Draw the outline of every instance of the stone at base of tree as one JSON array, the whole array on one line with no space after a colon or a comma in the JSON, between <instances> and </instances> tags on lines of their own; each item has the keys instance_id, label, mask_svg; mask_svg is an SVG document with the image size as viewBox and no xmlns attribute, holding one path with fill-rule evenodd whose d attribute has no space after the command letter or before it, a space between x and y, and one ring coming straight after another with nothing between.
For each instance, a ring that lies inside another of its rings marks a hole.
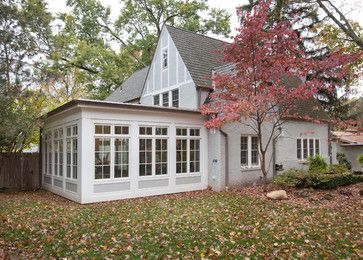
<instances>
[{"instance_id":1,"label":"stone at base of tree","mask_svg":"<svg viewBox=\"0 0 363 260\"><path fill-rule=\"evenodd\" d=\"M268 192L266 196L271 199L275 200L279 200L288 199L287 194L285 190L275 190L277 191Z\"/></svg>"}]
</instances>

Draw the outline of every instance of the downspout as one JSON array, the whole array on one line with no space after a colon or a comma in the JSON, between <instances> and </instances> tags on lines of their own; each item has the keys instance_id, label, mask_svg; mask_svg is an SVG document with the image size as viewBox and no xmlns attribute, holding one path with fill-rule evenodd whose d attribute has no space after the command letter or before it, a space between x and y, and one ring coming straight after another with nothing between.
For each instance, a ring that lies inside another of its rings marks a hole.
<instances>
[{"instance_id":1,"label":"downspout","mask_svg":"<svg viewBox=\"0 0 363 260\"><path fill-rule=\"evenodd\" d=\"M43 169L42 170L43 163L42 165L43 161L43 147L42 143L43 143L42 141L43 129L44 128L40 127L39 144L39 188L43 187L42 186L42 179Z\"/></svg>"},{"instance_id":2,"label":"downspout","mask_svg":"<svg viewBox=\"0 0 363 260\"><path fill-rule=\"evenodd\" d=\"M331 168L333 163L332 152L332 141L331 130L330 121L328 124L328 148L329 162L330 170Z\"/></svg>"},{"instance_id":3,"label":"downspout","mask_svg":"<svg viewBox=\"0 0 363 260\"><path fill-rule=\"evenodd\" d=\"M228 141L228 134L221 129L220 130L220 131L225 138L225 190L228 190L229 178L229 161L228 159L229 155L228 150L229 146Z\"/></svg>"},{"instance_id":4,"label":"downspout","mask_svg":"<svg viewBox=\"0 0 363 260\"><path fill-rule=\"evenodd\" d=\"M276 175L276 144L277 136L273 138L272 145L272 153L273 169L273 177L277 176Z\"/></svg>"}]
</instances>

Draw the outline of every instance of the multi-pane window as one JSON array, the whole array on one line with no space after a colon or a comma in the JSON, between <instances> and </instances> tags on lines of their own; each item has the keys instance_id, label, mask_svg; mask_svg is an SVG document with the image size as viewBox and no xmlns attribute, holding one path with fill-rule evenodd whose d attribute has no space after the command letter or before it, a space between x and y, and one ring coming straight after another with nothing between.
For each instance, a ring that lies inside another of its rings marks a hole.
<instances>
[{"instance_id":1,"label":"multi-pane window","mask_svg":"<svg viewBox=\"0 0 363 260\"><path fill-rule=\"evenodd\" d=\"M117 125L95 124L95 179L100 179L123 178L129 177L129 126L123 125Z\"/></svg>"},{"instance_id":2,"label":"multi-pane window","mask_svg":"<svg viewBox=\"0 0 363 260\"><path fill-rule=\"evenodd\" d=\"M320 154L320 143L319 139L311 138L302 138L304 139L299 138L298 140L297 138L297 159L306 159L310 156L312 156L312 157Z\"/></svg>"},{"instance_id":3,"label":"multi-pane window","mask_svg":"<svg viewBox=\"0 0 363 260\"><path fill-rule=\"evenodd\" d=\"M172 107L174 107L178 108L179 106L179 89L176 89L171 91L172 95Z\"/></svg>"},{"instance_id":4,"label":"multi-pane window","mask_svg":"<svg viewBox=\"0 0 363 260\"><path fill-rule=\"evenodd\" d=\"M176 131L176 174L187 173L195 173L200 172L200 129L192 128L177 128Z\"/></svg>"},{"instance_id":5,"label":"multi-pane window","mask_svg":"<svg viewBox=\"0 0 363 260\"><path fill-rule=\"evenodd\" d=\"M44 156L45 160L44 167L44 173L50 175L52 174L52 135L51 131L50 131L45 134L44 151Z\"/></svg>"},{"instance_id":6,"label":"multi-pane window","mask_svg":"<svg viewBox=\"0 0 363 260\"><path fill-rule=\"evenodd\" d=\"M166 69L168 66L168 49L166 48L167 49L163 49L162 52L162 65L163 69Z\"/></svg>"},{"instance_id":7,"label":"multi-pane window","mask_svg":"<svg viewBox=\"0 0 363 260\"><path fill-rule=\"evenodd\" d=\"M254 167L259 166L260 162L259 157L259 145L258 138L255 136L241 136L240 145L240 156L241 166L244 167Z\"/></svg>"},{"instance_id":8,"label":"multi-pane window","mask_svg":"<svg viewBox=\"0 0 363 260\"><path fill-rule=\"evenodd\" d=\"M77 179L78 170L78 138L77 140L78 132L78 128L77 124L72 126L68 126L66 129L66 177L69 178L73 179Z\"/></svg>"},{"instance_id":9,"label":"multi-pane window","mask_svg":"<svg viewBox=\"0 0 363 260\"><path fill-rule=\"evenodd\" d=\"M259 165L259 159L258 142L258 138L253 136L252 138L251 136L251 165L255 166Z\"/></svg>"},{"instance_id":10,"label":"multi-pane window","mask_svg":"<svg viewBox=\"0 0 363 260\"><path fill-rule=\"evenodd\" d=\"M139 143L139 176L164 175L168 174L168 128L162 127L140 126L139 129L139 136L140 134Z\"/></svg>"},{"instance_id":11,"label":"multi-pane window","mask_svg":"<svg viewBox=\"0 0 363 260\"><path fill-rule=\"evenodd\" d=\"M59 176L63 176L63 128L59 128L54 131L54 175Z\"/></svg>"},{"instance_id":12,"label":"multi-pane window","mask_svg":"<svg viewBox=\"0 0 363 260\"><path fill-rule=\"evenodd\" d=\"M155 105L159 106L160 104L160 95L158 94L153 96L153 101L154 105Z\"/></svg>"},{"instance_id":13,"label":"multi-pane window","mask_svg":"<svg viewBox=\"0 0 363 260\"><path fill-rule=\"evenodd\" d=\"M248 166L248 137L246 136L242 136L241 139L241 165L244 166Z\"/></svg>"},{"instance_id":14,"label":"multi-pane window","mask_svg":"<svg viewBox=\"0 0 363 260\"><path fill-rule=\"evenodd\" d=\"M111 161L110 163L111 157L111 139L106 137L96 137L95 140L95 179L109 179L111 176L110 167Z\"/></svg>"},{"instance_id":15,"label":"multi-pane window","mask_svg":"<svg viewBox=\"0 0 363 260\"><path fill-rule=\"evenodd\" d=\"M164 107L168 107L169 105L169 92L164 92L166 93L162 93L162 104Z\"/></svg>"}]
</instances>

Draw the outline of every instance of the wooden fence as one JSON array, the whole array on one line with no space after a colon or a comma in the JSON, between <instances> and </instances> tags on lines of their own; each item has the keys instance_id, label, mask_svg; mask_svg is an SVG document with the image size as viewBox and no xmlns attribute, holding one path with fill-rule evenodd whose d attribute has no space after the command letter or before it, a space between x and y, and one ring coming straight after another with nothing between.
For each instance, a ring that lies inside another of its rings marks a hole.
<instances>
[{"instance_id":1,"label":"wooden fence","mask_svg":"<svg viewBox=\"0 0 363 260\"><path fill-rule=\"evenodd\" d=\"M41 173L40 164L39 153L0 153L0 190L35 190L41 186Z\"/></svg>"}]
</instances>

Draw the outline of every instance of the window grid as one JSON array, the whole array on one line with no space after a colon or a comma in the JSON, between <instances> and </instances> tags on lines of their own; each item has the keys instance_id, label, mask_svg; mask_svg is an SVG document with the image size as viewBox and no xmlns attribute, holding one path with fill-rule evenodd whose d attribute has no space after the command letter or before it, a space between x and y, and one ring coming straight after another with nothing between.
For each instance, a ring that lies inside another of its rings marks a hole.
<instances>
[{"instance_id":1,"label":"window grid","mask_svg":"<svg viewBox=\"0 0 363 260\"><path fill-rule=\"evenodd\" d=\"M110 166L111 164L111 139L107 137L96 137L95 140L95 179L107 179L111 178Z\"/></svg>"},{"instance_id":2,"label":"window grid","mask_svg":"<svg viewBox=\"0 0 363 260\"><path fill-rule=\"evenodd\" d=\"M241 144L240 157L241 166L245 168L256 167L260 166L259 149L258 137L256 136L241 136L240 143Z\"/></svg>"},{"instance_id":3,"label":"window grid","mask_svg":"<svg viewBox=\"0 0 363 260\"><path fill-rule=\"evenodd\" d=\"M66 177L72 179L77 179L78 175L78 137L77 139L78 131L78 127L77 125L74 125L66 127L66 136L67 134L66 143Z\"/></svg>"},{"instance_id":4,"label":"window grid","mask_svg":"<svg viewBox=\"0 0 363 260\"><path fill-rule=\"evenodd\" d=\"M117 178L125 178L129 177L129 139L130 129L128 125L117 124L113 125L107 124L95 124L95 173L94 178L97 180Z\"/></svg>"},{"instance_id":5,"label":"window grid","mask_svg":"<svg viewBox=\"0 0 363 260\"><path fill-rule=\"evenodd\" d=\"M166 93L162 93L162 104L164 107L168 107L169 105L169 92L164 92Z\"/></svg>"},{"instance_id":6,"label":"window grid","mask_svg":"<svg viewBox=\"0 0 363 260\"><path fill-rule=\"evenodd\" d=\"M125 177L129 177L129 139L120 138L116 138L114 143L115 151L114 172L114 177L117 178Z\"/></svg>"},{"instance_id":7,"label":"window grid","mask_svg":"<svg viewBox=\"0 0 363 260\"><path fill-rule=\"evenodd\" d=\"M168 174L168 128L161 126L139 126L139 176L143 176L164 175Z\"/></svg>"},{"instance_id":8,"label":"window grid","mask_svg":"<svg viewBox=\"0 0 363 260\"><path fill-rule=\"evenodd\" d=\"M315 156L320 154L320 140L315 138L302 138L304 139L298 138L296 144L297 142L297 159L306 159L310 156Z\"/></svg>"},{"instance_id":9,"label":"window grid","mask_svg":"<svg viewBox=\"0 0 363 260\"><path fill-rule=\"evenodd\" d=\"M174 107L178 108L179 106L179 89L174 89L176 90L172 90L172 107Z\"/></svg>"},{"instance_id":10,"label":"window grid","mask_svg":"<svg viewBox=\"0 0 363 260\"><path fill-rule=\"evenodd\" d=\"M200 172L200 129L196 128L189 128L178 127L176 130L176 174L191 173L196 173Z\"/></svg>"}]
</instances>

